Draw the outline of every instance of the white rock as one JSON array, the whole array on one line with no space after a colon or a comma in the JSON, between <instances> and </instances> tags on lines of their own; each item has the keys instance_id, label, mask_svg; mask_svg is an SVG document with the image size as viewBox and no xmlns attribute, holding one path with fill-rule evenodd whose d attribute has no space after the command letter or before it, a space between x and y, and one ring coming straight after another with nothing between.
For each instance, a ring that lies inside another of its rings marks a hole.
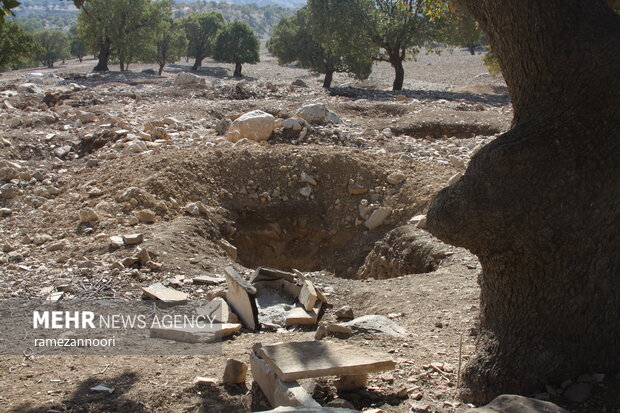
<instances>
[{"instance_id":1,"label":"white rock","mask_svg":"<svg viewBox=\"0 0 620 413\"><path fill-rule=\"evenodd\" d=\"M372 213L370 217L365 221L364 225L370 230L372 230L382 225L384 221L388 218L392 211L391 207L380 207Z\"/></svg>"},{"instance_id":2,"label":"white rock","mask_svg":"<svg viewBox=\"0 0 620 413\"><path fill-rule=\"evenodd\" d=\"M463 173L459 173L461 172L455 174L449 179L448 184L449 185L451 185L461 179L463 175Z\"/></svg>"},{"instance_id":3,"label":"white rock","mask_svg":"<svg viewBox=\"0 0 620 413\"><path fill-rule=\"evenodd\" d=\"M399 171L395 171L397 172L390 173L387 177L387 182L393 185L395 185L399 184L405 180L406 176L401 172Z\"/></svg>"},{"instance_id":4,"label":"white rock","mask_svg":"<svg viewBox=\"0 0 620 413\"><path fill-rule=\"evenodd\" d=\"M317 185L317 183L315 179L311 176L304 172L302 172L300 176L300 182L309 184L315 186Z\"/></svg>"},{"instance_id":5,"label":"white rock","mask_svg":"<svg viewBox=\"0 0 620 413\"><path fill-rule=\"evenodd\" d=\"M178 86L187 86L204 85L206 81L201 77L191 73L183 72L177 75L173 83Z\"/></svg>"},{"instance_id":6,"label":"white rock","mask_svg":"<svg viewBox=\"0 0 620 413\"><path fill-rule=\"evenodd\" d=\"M232 142L236 142L242 138L246 138L255 141L265 141L269 139L276 125L275 117L270 114L259 110L255 110L244 114L232 123L226 136L226 139ZM233 132L239 132L237 134Z\"/></svg>"},{"instance_id":7,"label":"white rock","mask_svg":"<svg viewBox=\"0 0 620 413\"><path fill-rule=\"evenodd\" d=\"M26 83L19 86L18 85L17 91L21 93L44 93L44 91L36 85L32 83Z\"/></svg>"},{"instance_id":8,"label":"white rock","mask_svg":"<svg viewBox=\"0 0 620 413\"><path fill-rule=\"evenodd\" d=\"M337 114L327 108L325 104L312 104L301 107L297 112L296 116L303 119L308 122L312 124L321 124L330 123L337 124L342 123L342 121Z\"/></svg>"},{"instance_id":9,"label":"white rock","mask_svg":"<svg viewBox=\"0 0 620 413\"><path fill-rule=\"evenodd\" d=\"M301 131L303 127L303 125L305 121L303 119L295 117L294 117L283 120L281 126L285 129L291 129L295 131Z\"/></svg>"},{"instance_id":10,"label":"white rock","mask_svg":"<svg viewBox=\"0 0 620 413\"><path fill-rule=\"evenodd\" d=\"M87 207L82 209L78 212L78 216L81 223L86 223L99 220L97 213L91 208Z\"/></svg>"},{"instance_id":11,"label":"white rock","mask_svg":"<svg viewBox=\"0 0 620 413\"><path fill-rule=\"evenodd\" d=\"M299 191L301 195L307 198L308 197L311 195L312 190L310 186L308 186L301 188Z\"/></svg>"}]
</instances>

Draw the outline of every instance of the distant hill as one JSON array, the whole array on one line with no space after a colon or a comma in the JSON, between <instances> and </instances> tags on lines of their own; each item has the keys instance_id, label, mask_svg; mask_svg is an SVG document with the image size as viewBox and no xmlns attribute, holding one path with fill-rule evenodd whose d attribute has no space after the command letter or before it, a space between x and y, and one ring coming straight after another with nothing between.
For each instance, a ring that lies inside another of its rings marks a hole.
<instances>
[{"instance_id":1,"label":"distant hill","mask_svg":"<svg viewBox=\"0 0 620 413\"><path fill-rule=\"evenodd\" d=\"M272 29L281 18L292 15L295 9L304 5L307 0L226 0L222 2L199 0L176 0L174 8L174 17L181 17L193 11L220 11L227 22L238 20L245 22L261 37L268 37ZM74 6L72 1L48 0L20 0L21 4L15 11L17 21L29 30L33 31L43 29L57 29L67 31L76 24L78 11Z\"/></svg>"}]
</instances>

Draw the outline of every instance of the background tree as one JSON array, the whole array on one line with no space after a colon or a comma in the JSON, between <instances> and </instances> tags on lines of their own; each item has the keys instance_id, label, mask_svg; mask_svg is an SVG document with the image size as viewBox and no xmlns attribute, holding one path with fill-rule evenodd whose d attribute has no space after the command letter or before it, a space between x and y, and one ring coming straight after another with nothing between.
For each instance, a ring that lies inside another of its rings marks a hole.
<instances>
[{"instance_id":1,"label":"background tree","mask_svg":"<svg viewBox=\"0 0 620 413\"><path fill-rule=\"evenodd\" d=\"M155 59L158 64L158 72L161 77L163 69L167 63L173 63L180 59L186 52L188 42L185 34L185 30L179 22L168 18L163 24L161 28L159 37L156 46L156 57Z\"/></svg>"},{"instance_id":2,"label":"background tree","mask_svg":"<svg viewBox=\"0 0 620 413\"><path fill-rule=\"evenodd\" d=\"M445 30L448 32L446 37L452 37L451 42L460 46L468 49L471 55L475 55L475 48L483 44L485 36L476 20L471 15L461 8L457 8L453 10L453 13L445 14Z\"/></svg>"},{"instance_id":3,"label":"background tree","mask_svg":"<svg viewBox=\"0 0 620 413\"><path fill-rule=\"evenodd\" d=\"M217 61L235 64L234 77L242 77L242 64L248 63L254 64L259 62L259 52L260 44L257 36L247 24L240 22L234 22L226 25L218 34L215 42L214 51L214 57Z\"/></svg>"},{"instance_id":4,"label":"background tree","mask_svg":"<svg viewBox=\"0 0 620 413\"><path fill-rule=\"evenodd\" d=\"M23 62L38 55L41 51L40 46L36 43L31 35L22 29L20 25L14 22L6 20L0 20L0 71L13 67L17 67Z\"/></svg>"},{"instance_id":5,"label":"background tree","mask_svg":"<svg viewBox=\"0 0 620 413\"><path fill-rule=\"evenodd\" d=\"M52 68L57 60L64 59L70 56L70 49L69 36L64 32L57 30L43 30L41 31L35 32L33 37L36 43L41 46L41 51L38 56L39 60L48 67Z\"/></svg>"},{"instance_id":6,"label":"background tree","mask_svg":"<svg viewBox=\"0 0 620 413\"><path fill-rule=\"evenodd\" d=\"M155 42L155 31L161 21L169 10L167 2L153 2L149 0L90 0L83 6L83 10L78 16L78 28L81 38L94 50L98 50L98 63L94 69L96 71L107 71L110 57L114 56L119 59L121 70L125 70L128 63L143 55L152 54Z\"/></svg>"},{"instance_id":7,"label":"background tree","mask_svg":"<svg viewBox=\"0 0 620 413\"><path fill-rule=\"evenodd\" d=\"M202 64L204 57L212 56L214 44L218 31L224 27L225 23L224 19L221 13L217 12L210 12L208 13L193 13L184 18L184 25L186 32L186 36L188 40L188 47L187 52L188 56L196 58L192 70L197 70Z\"/></svg>"},{"instance_id":8,"label":"background tree","mask_svg":"<svg viewBox=\"0 0 620 413\"><path fill-rule=\"evenodd\" d=\"M401 90L404 82L404 71L403 62L408 58L415 56L423 45L428 45L430 41L441 40L441 21L437 19L437 14L431 16L428 9L432 6L433 1L423 0L371 0L373 12L369 14L370 22L368 26L373 40L377 46L381 48L381 52L377 58L378 61L389 62L395 71L395 78L393 84L393 90Z\"/></svg>"},{"instance_id":9,"label":"background tree","mask_svg":"<svg viewBox=\"0 0 620 413\"><path fill-rule=\"evenodd\" d=\"M475 355L468 363L463 375L464 395L469 400L484 402L502 393L532 394L546 385L593 372L616 372L620 370L620 323L617 316L620 297L620 133L620 17L602 0L498 0L460 0L481 24L500 63L512 101L514 113L512 128L483 148L473 157L464 176L457 182L441 191L433 201L427 216L428 229L435 235L448 243L469 249L481 259L481 315Z\"/></svg>"},{"instance_id":10,"label":"background tree","mask_svg":"<svg viewBox=\"0 0 620 413\"><path fill-rule=\"evenodd\" d=\"M280 20L274 29L272 36L268 42L267 47L270 53L278 58L279 64L287 64L297 62L300 66L315 72L325 74L323 87L330 88L334 73L350 73L359 79L365 79L370 75L372 67L372 51L367 55L356 53L357 49L343 50L347 47L340 48L332 53L320 44L316 32L323 30L323 25L328 26L327 22L320 20L315 23L310 9L312 2L309 5L298 10L294 16ZM371 46L368 50L372 50Z\"/></svg>"},{"instance_id":11,"label":"background tree","mask_svg":"<svg viewBox=\"0 0 620 413\"><path fill-rule=\"evenodd\" d=\"M83 42L80 37L76 36L72 36L70 42L70 51L71 55L77 57L82 64L83 57L87 55L89 51L88 50L86 43Z\"/></svg>"}]
</instances>

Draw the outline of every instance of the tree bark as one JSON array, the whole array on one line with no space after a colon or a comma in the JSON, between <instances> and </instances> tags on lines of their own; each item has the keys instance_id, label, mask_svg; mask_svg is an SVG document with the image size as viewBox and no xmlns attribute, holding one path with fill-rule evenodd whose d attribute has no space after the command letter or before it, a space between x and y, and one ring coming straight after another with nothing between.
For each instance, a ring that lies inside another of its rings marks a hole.
<instances>
[{"instance_id":1,"label":"tree bark","mask_svg":"<svg viewBox=\"0 0 620 413\"><path fill-rule=\"evenodd\" d=\"M403 64L403 60L400 56L390 57L390 62L393 67L395 71L395 78L393 84L393 91L402 90L404 82L404 73L405 75Z\"/></svg>"},{"instance_id":2,"label":"tree bark","mask_svg":"<svg viewBox=\"0 0 620 413\"><path fill-rule=\"evenodd\" d=\"M324 88L330 88L333 80L333 76L334 72L333 70L327 70L325 74L323 85Z\"/></svg>"},{"instance_id":3,"label":"tree bark","mask_svg":"<svg viewBox=\"0 0 620 413\"><path fill-rule=\"evenodd\" d=\"M475 44L468 44L467 47L471 55L475 55Z\"/></svg>"},{"instance_id":4,"label":"tree bark","mask_svg":"<svg viewBox=\"0 0 620 413\"><path fill-rule=\"evenodd\" d=\"M202 60L203 62L204 57L200 56L198 57L196 57L194 64L191 70L196 71L202 64Z\"/></svg>"},{"instance_id":5,"label":"tree bark","mask_svg":"<svg viewBox=\"0 0 620 413\"><path fill-rule=\"evenodd\" d=\"M235 63L235 69L234 74L233 76L238 78L242 77L242 64L240 63Z\"/></svg>"},{"instance_id":6,"label":"tree bark","mask_svg":"<svg viewBox=\"0 0 620 413\"><path fill-rule=\"evenodd\" d=\"M475 357L467 364L463 374L463 398L468 401L485 402L502 393L530 394L541 390L546 383L557 383L584 373L620 371L620 322L617 315L620 305L620 111L620 18L601 0L461 0L485 30L500 61L513 103L514 115L512 129L481 149L472 159L463 178L440 192L431 204L427 219L428 228L435 235L446 242L469 249L480 258L481 317Z\"/></svg>"},{"instance_id":7,"label":"tree bark","mask_svg":"<svg viewBox=\"0 0 620 413\"><path fill-rule=\"evenodd\" d=\"M108 38L103 41L100 44L98 59L98 63L92 71L109 71L108 64L111 52L111 43Z\"/></svg>"},{"instance_id":8,"label":"tree bark","mask_svg":"<svg viewBox=\"0 0 620 413\"><path fill-rule=\"evenodd\" d=\"M158 75L161 76L164 68L165 67L165 63L163 64L159 64L159 66Z\"/></svg>"}]
</instances>

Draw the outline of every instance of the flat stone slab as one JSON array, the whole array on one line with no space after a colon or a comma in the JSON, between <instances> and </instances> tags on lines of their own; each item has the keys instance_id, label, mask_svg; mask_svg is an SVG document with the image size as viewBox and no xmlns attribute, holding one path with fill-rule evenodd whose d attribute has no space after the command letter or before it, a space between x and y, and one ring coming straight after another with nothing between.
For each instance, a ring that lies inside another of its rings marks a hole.
<instances>
[{"instance_id":1,"label":"flat stone slab","mask_svg":"<svg viewBox=\"0 0 620 413\"><path fill-rule=\"evenodd\" d=\"M295 325L316 325L318 321L321 305L320 301L316 306L309 311L306 310L302 307L296 307L292 309L287 313L285 322L285 326L287 327Z\"/></svg>"},{"instance_id":2,"label":"flat stone slab","mask_svg":"<svg viewBox=\"0 0 620 413\"><path fill-rule=\"evenodd\" d=\"M231 267L226 267L225 272L227 287L226 300L240 319L244 326L250 330L256 331L260 326L258 318L258 312L255 297L257 291L255 287L248 282Z\"/></svg>"},{"instance_id":3,"label":"flat stone slab","mask_svg":"<svg viewBox=\"0 0 620 413\"><path fill-rule=\"evenodd\" d=\"M295 342L264 346L259 351L261 356L270 366L282 381L294 381L300 379L330 376L359 375L395 369L396 363L385 353L376 352L349 345L316 341Z\"/></svg>"},{"instance_id":4,"label":"flat stone slab","mask_svg":"<svg viewBox=\"0 0 620 413\"><path fill-rule=\"evenodd\" d=\"M202 276L197 276L192 278L193 283L195 284L214 285L218 285L223 283L226 281L225 278L221 277L216 277L204 275L200 275Z\"/></svg>"},{"instance_id":5,"label":"flat stone slab","mask_svg":"<svg viewBox=\"0 0 620 413\"><path fill-rule=\"evenodd\" d=\"M231 335L241 330L241 324L224 323L226 324L213 324L213 326L208 325L203 328L194 327L180 328L150 328L150 338L159 338L188 343L204 343L213 342Z\"/></svg>"},{"instance_id":6,"label":"flat stone slab","mask_svg":"<svg viewBox=\"0 0 620 413\"><path fill-rule=\"evenodd\" d=\"M145 295L150 298L159 300L165 303L170 304L183 304L187 303L187 294L177 290L170 288L165 287L160 284L156 284L148 287L143 287L142 290Z\"/></svg>"},{"instance_id":7,"label":"flat stone slab","mask_svg":"<svg viewBox=\"0 0 620 413\"><path fill-rule=\"evenodd\" d=\"M196 310L197 314L203 316L208 317L209 322L222 323L238 323L239 321L237 315L233 313L228 304L224 299L220 297L216 297L206 305L197 309Z\"/></svg>"},{"instance_id":8,"label":"flat stone slab","mask_svg":"<svg viewBox=\"0 0 620 413\"><path fill-rule=\"evenodd\" d=\"M295 275L292 273L270 268L259 267L255 271L250 280L253 283L261 281L269 281L278 280L282 279L290 282L295 283Z\"/></svg>"}]
</instances>

